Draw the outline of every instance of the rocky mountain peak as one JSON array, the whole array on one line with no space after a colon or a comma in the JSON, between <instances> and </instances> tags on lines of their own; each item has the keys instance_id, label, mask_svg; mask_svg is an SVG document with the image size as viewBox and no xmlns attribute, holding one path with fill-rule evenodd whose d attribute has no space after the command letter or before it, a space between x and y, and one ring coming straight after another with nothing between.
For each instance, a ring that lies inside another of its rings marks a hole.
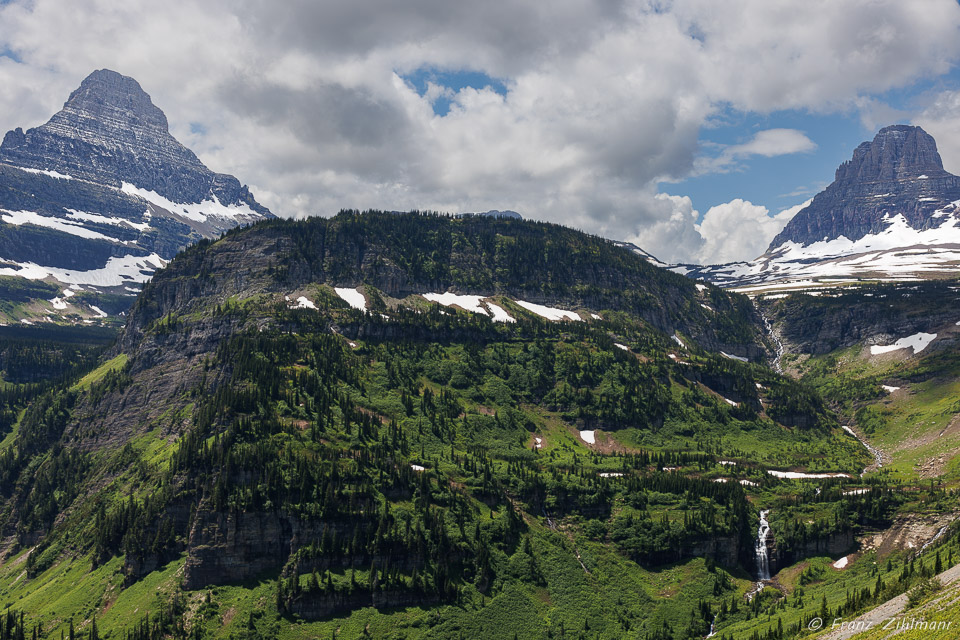
<instances>
[{"instance_id":1,"label":"rocky mountain peak","mask_svg":"<svg viewBox=\"0 0 960 640\"><path fill-rule=\"evenodd\" d=\"M107 69L101 69L93 72L85 78L79 87L71 93L62 110L50 121L67 120L77 121L86 125L98 123L98 129L105 125L114 127L128 125L148 126L168 132L168 123L164 112L154 105L150 97L142 88L136 80Z\"/></svg>"},{"instance_id":2,"label":"rocky mountain peak","mask_svg":"<svg viewBox=\"0 0 960 640\"><path fill-rule=\"evenodd\" d=\"M921 175L939 176L946 174L933 137L918 126L894 125L881 129L872 141L861 143L854 152L852 159L840 165L836 173L836 182L844 183L855 182L883 182L916 179Z\"/></svg>"},{"instance_id":3,"label":"rocky mountain peak","mask_svg":"<svg viewBox=\"0 0 960 640\"><path fill-rule=\"evenodd\" d=\"M224 205L245 204L260 215L270 215L233 176L215 173L206 167L191 150L182 145L169 133L167 117L135 80L114 71L103 69L91 73L69 97L63 108L46 123L25 132L19 129L9 132L0 146L0 162L31 170L52 171L112 187L121 187L124 182L154 193L177 203L200 203L215 198Z\"/></svg>"},{"instance_id":4,"label":"rocky mountain peak","mask_svg":"<svg viewBox=\"0 0 960 640\"><path fill-rule=\"evenodd\" d=\"M882 128L873 139L858 146L850 160L840 165L836 172L835 181L815 197L812 202L795 216L772 242L767 252L772 252L789 242L804 246L842 237L852 241L887 230L891 219L900 215L912 229L920 230L938 226L941 221L933 215L960 198L960 178L945 171L933 137L918 126L896 125Z\"/></svg>"}]
</instances>

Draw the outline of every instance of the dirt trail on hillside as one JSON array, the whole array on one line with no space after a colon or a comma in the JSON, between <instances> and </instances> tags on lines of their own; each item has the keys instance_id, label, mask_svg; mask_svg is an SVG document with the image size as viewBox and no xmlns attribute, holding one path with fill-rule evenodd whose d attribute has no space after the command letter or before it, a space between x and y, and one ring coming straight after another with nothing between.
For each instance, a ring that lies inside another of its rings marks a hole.
<instances>
[{"instance_id":1,"label":"dirt trail on hillside","mask_svg":"<svg viewBox=\"0 0 960 640\"><path fill-rule=\"evenodd\" d=\"M906 608L908 600L907 594L902 594L882 604L853 620L843 620L848 625L843 628L836 628L821 636L816 640L845 640L853 638L867 630L874 630L887 624L890 619L899 616ZM960 565L957 565L937 575L945 587L960 580ZM824 620L824 626L829 628L833 624L833 620Z\"/></svg>"}]
</instances>

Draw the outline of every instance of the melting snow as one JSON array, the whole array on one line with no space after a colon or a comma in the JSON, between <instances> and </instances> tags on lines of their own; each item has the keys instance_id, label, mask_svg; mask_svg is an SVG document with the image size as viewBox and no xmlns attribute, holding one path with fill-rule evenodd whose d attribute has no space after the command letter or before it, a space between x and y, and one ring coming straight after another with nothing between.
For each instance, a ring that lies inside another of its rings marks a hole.
<instances>
[{"instance_id":1,"label":"melting snow","mask_svg":"<svg viewBox=\"0 0 960 640\"><path fill-rule=\"evenodd\" d=\"M90 305L90 308L96 313L97 313L100 318L104 318L108 317L108 314L98 307L94 305Z\"/></svg>"},{"instance_id":2,"label":"melting snow","mask_svg":"<svg viewBox=\"0 0 960 640\"><path fill-rule=\"evenodd\" d=\"M155 192L141 188L129 183L123 182L121 191L130 195L138 196L150 203L172 213L197 222L205 222L211 217L224 218L232 220L243 219L257 219L262 216L246 205L223 205L216 196L211 194L212 199L197 203L176 203Z\"/></svg>"},{"instance_id":3,"label":"melting snow","mask_svg":"<svg viewBox=\"0 0 960 640\"><path fill-rule=\"evenodd\" d=\"M595 313L591 313L591 317L596 320L602 320L602 317L599 315ZM956 323L959 324L960 324L960 322Z\"/></svg>"},{"instance_id":4,"label":"melting snow","mask_svg":"<svg viewBox=\"0 0 960 640\"><path fill-rule=\"evenodd\" d=\"M870 348L871 355L883 354L901 349L912 348L915 354L924 350L937 336L937 334L925 333L921 332L908 337L899 339L892 345L885 346L873 345Z\"/></svg>"},{"instance_id":5,"label":"melting snow","mask_svg":"<svg viewBox=\"0 0 960 640\"><path fill-rule=\"evenodd\" d=\"M902 387L891 386L885 385L881 385L882 388L889 393L892 393L900 389Z\"/></svg>"},{"instance_id":6,"label":"melting snow","mask_svg":"<svg viewBox=\"0 0 960 640\"><path fill-rule=\"evenodd\" d=\"M734 355L728 354L722 351L721 350L721 355L727 358L735 360L746 363L750 361L746 358Z\"/></svg>"},{"instance_id":7,"label":"melting snow","mask_svg":"<svg viewBox=\"0 0 960 640\"><path fill-rule=\"evenodd\" d=\"M34 263L16 263L19 268L0 268L0 275L12 275L34 280L52 277L61 282L71 284L83 284L108 287L121 285L131 282L147 282L155 270L167 265L165 261L155 253L144 257L128 255L121 257L110 257L103 268L84 271L41 266Z\"/></svg>"},{"instance_id":8,"label":"melting snow","mask_svg":"<svg viewBox=\"0 0 960 640\"><path fill-rule=\"evenodd\" d=\"M580 321L583 319L575 312L559 309L519 300L515 302L525 309L548 320L556 321L565 320Z\"/></svg>"},{"instance_id":9,"label":"melting snow","mask_svg":"<svg viewBox=\"0 0 960 640\"><path fill-rule=\"evenodd\" d=\"M787 471L767 470L767 473L779 478L792 479L819 479L842 478L850 478L850 475L843 473L808 473Z\"/></svg>"},{"instance_id":10,"label":"melting snow","mask_svg":"<svg viewBox=\"0 0 960 640\"><path fill-rule=\"evenodd\" d=\"M739 406L739 403L738 403L726 398L723 398L728 404L734 407L735 407Z\"/></svg>"},{"instance_id":11,"label":"melting snow","mask_svg":"<svg viewBox=\"0 0 960 640\"><path fill-rule=\"evenodd\" d=\"M542 438L540 437L535 437L535 448L538 449L542 448Z\"/></svg>"},{"instance_id":12,"label":"melting snow","mask_svg":"<svg viewBox=\"0 0 960 640\"><path fill-rule=\"evenodd\" d=\"M415 464L411 464L412 471L421 472L425 471L425 467Z\"/></svg>"},{"instance_id":13,"label":"melting snow","mask_svg":"<svg viewBox=\"0 0 960 640\"><path fill-rule=\"evenodd\" d=\"M619 343L615 343L615 345L614 346L620 349L625 351L629 351L629 348L625 345Z\"/></svg>"},{"instance_id":14,"label":"melting snow","mask_svg":"<svg viewBox=\"0 0 960 640\"><path fill-rule=\"evenodd\" d=\"M686 346L676 333L671 336L672 340L676 343L682 348L686 349Z\"/></svg>"},{"instance_id":15,"label":"melting snow","mask_svg":"<svg viewBox=\"0 0 960 640\"><path fill-rule=\"evenodd\" d=\"M696 283L695 286L699 292L702 292L708 288L706 285L700 283Z\"/></svg>"},{"instance_id":16,"label":"melting snow","mask_svg":"<svg viewBox=\"0 0 960 640\"><path fill-rule=\"evenodd\" d=\"M68 208L67 218L117 226L122 226L126 225L142 232L148 230L150 227L149 223L136 223L124 218L114 217L110 217L69 209Z\"/></svg>"},{"instance_id":17,"label":"melting snow","mask_svg":"<svg viewBox=\"0 0 960 640\"><path fill-rule=\"evenodd\" d=\"M601 477L607 478L616 477L623 477L624 475L623 473L619 472L602 472L598 475Z\"/></svg>"},{"instance_id":18,"label":"melting snow","mask_svg":"<svg viewBox=\"0 0 960 640\"><path fill-rule=\"evenodd\" d=\"M56 171L50 170L44 170L29 168L22 167L18 167L23 171L34 174L40 174L62 180L73 180L73 177L65 174L60 173Z\"/></svg>"},{"instance_id":19,"label":"melting snow","mask_svg":"<svg viewBox=\"0 0 960 640\"><path fill-rule=\"evenodd\" d=\"M719 463L717 464L728 466L736 466L737 464L738 463L734 461L722 460L717 462Z\"/></svg>"},{"instance_id":20,"label":"melting snow","mask_svg":"<svg viewBox=\"0 0 960 640\"><path fill-rule=\"evenodd\" d=\"M55 297L50 301L55 309L59 310L63 310L67 309L67 304L64 299L59 297Z\"/></svg>"},{"instance_id":21,"label":"melting snow","mask_svg":"<svg viewBox=\"0 0 960 640\"><path fill-rule=\"evenodd\" d=\"M316 310L317 308L314 303L304 296L300 296L297 300L297 304L290 307L290 308L295 309L312 309Z\"/></svg>"},{"instance_id":22,"label":"melting snow","mask_svg":"<svg viewBox=\"0 0 960 640\"><path fill-rule=\"evenodd\" d=\"M832 564L833 567L837 569L843 569L847 566L848 562L848 557L846 556L839 559Z\"/></svg>"},{"instance_id":23,"label":"melting snow","mask_svg":"<svg viewBox=\"0 0 960 640\"><path fill-rule=\"evenodd\" d=\"M31 224L52 229L87 239L101 239L119 243L117 239L86 228L80 224L59 218L45 216L29 211L15 211L3 210L2 218L3 222L14 225Z\"/></svg>"},{"instance_id":24,"label":"melting snow","mask_svg":"<svg viewBox=\"0 0 960 640\"><path fill-rule=\"evenodd\" d=\"M495 304L488 302L484 302L492 314L494 322L503 322L514 323L517 321L511 316L501 307Z\"/></svg>"},{"instance_id":25,"label":"melting snow","mask_svg":"<svg viewBox=\"0 0 960 640\"><path fill-rule=\"evenodd\" d=\"M590 444L595 444L595 430L580 430L579 434L582 440Z\"/></svg>"},{"instance_id":26,"label":"melting snow","mask_svg":"<svg viewBox=\"0 0 960 640\"><path fill-rule=\"evenodd\" d=\"M366 301L362 293L360 293L357 289L343 288L338 288L334 288L338 296L348 303L352 308L364 311L366 310Z\"/></svg>"}]
</instances>

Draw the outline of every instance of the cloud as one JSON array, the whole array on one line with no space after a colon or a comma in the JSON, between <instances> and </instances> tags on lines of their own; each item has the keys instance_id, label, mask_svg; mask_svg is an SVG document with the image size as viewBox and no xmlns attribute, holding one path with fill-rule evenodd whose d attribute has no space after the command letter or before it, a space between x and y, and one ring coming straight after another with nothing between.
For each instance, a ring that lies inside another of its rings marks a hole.
<instances>
[{"instance_id":1,"label":"cloud","mask_svg":"<svg viewBox=\"0 0 960 640\"><path fill-rule=\"evenodd\" d=\"M760 131L750 140L742 144L721 146L721 151L718 156L697 158L697 173L707 173L728 171L736 167L738 161L753 156L772 157L814 151L818 146L802 132L795 129L776 128Z\"/></svg>"},{"instance_id":2,"label":"cloud","mask_svg":"<svg viewBox=\"0 0 960 640\"><path fill-rule=\"evenodd\" d=\"M925 108L913 118L912 124L920 126L935 138L945 169L953 174L960 174L960 91L948 90L936 94Z\"/></svg>"},{"instance_id":3,"label":"cloud","mask_svg":"<svg viewBox=\"0 0 960 640\"><path fill-rule=\"evenodd\" d=\"M741 199L736 199L710 208L701 218L688 197L658 194L655 198L662 211L655 222L642 230L630 240L642 247L661 246L660 253L653 252L659 259L669 262L690 262L704 264L717 264L751 260L763 254L772 240L799 211L810 204L811 200L783 210L771 216L767 208Z\"/></svg>"},{"instance_id":4,"label":"cloud","mask_svg":"<svg viewBox=\"0 0 960 640\"><path fill-rule=\"evenodd\" d=\"M17 58L0 57L0 131L43 123L92 69L107 67L135 77L167 114L173 132L213 169L238 175L279 216L331 215L344 206L451 210L515 209L530 218L551 220L615 238L648 238L644 246L654 254L694 260L705 251L695 220L673 197L657 193L657 183L689 177L698 170L700 128L726 110L766 114L786 109L820 112L858 110L870 96L944 73L960 58L960 6L949 0L772 3L766 0L600 0L453 2L442 0L327 2L292 0L281 7L267 0L106 1L15 0L0 5L0 46ZM814 143L798 130L770 129L719 153L728 168L748 158L807 151ZM421 95L403 78L421 69L470 70L497 79L507 91L437 86ZM431 104L441 95L451 104L445 116L435 114ZM741 207L741 218L770 226Z\"/></svg>"}]
</instances>

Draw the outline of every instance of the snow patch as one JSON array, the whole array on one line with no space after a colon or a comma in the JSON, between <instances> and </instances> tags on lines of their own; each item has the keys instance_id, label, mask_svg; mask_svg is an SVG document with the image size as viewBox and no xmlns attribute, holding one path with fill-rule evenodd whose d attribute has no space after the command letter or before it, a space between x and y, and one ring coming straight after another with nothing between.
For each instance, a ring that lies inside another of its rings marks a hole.
<instances>
[{"instance_id":1,"label":"snow patch","mask_svg":"<svg viewBox=\"0 0 960 640\"><path fill-rule=\"evenodd\" d=\"M746 358L734 355L728 354L726 352L720 351L721 355L729 359L731 359L746 363L750 361Z\"/></svg>"},{"instance_id":2,"label":"snow patch","mask_svg":"<svg viewBox=\"0 0 960 640\"><path fill-rule=\"evenodd\" d=\"M492 318L494 322L500 322L515 323L516 319L509 315L509 313L501 307L491 302L484 302L492 314Z\"/></svg>"},{"instance_id":3,"label":"snow patch","mask_svg":"<svg viewBox=\"0 0 960 640\"><path fill-rule=\"evenodd\" d=\"M83 271L42 266L32 262L16 263L19 268L0 268L0 275L18 276L33 280L38 280L52 277L63 283L92 285L104 287L118 286L131 282L147 282L156 270L165 266L167 262L155 253L148 256L138 256L128 255L121 257L110 257L103 268Z\"/></svg>"},{"instance_id":4,"label":"snow patch","mask_svg":"<svg viewBox=\"0 0 960 640\"><path fill-rule=\"evenodd\" d=\"M223 205L216 196L211 194L209 199L199 203L176 203L155 192L141 188L129 183L123 182L121 189L123 193L140 197L150 203L169 212L196 222L205 222L211 217L238 221L246 219L258 219L263 217L247 205Z\"/></svg>"},{"instance_id":5,"label":"snow patch","mask_svg":"<svg viewBox=\"0 0 960 640\"><path fill-rule=\"evenodd\" d=\"M595 444L595 430L582 430L578 432L580 436L583 441L589 444Z\"/></svg>"},{"instance_id":6,"label":"snow patch","mask_svg":"<svg viewBox=\"0 0 960 640\"><path fill-rule=\"evenodd\" d=\"M615 343L614 346L624 351L631 351L628 349L630 348L625 345L619 343Z\"/></svg>"},{"instance_id":7,"label":"snow patch","mask_svg":"<svg viewBox=\"0 0 960 640\"><path fill-rule=\"evenodd\" d=\"M15 225L30 224L51 229L88 239L100 239L115 242L121 242L117 239L86 228L80 224L59 218L45 216L29 211L17 211L1 210L3 213L0 219L7 224Z\"/></svg>"},{"instance_id":8,"label":"snow patch","mask_svg":"<svg viewBox=\"0 0 960 640\"><path fill-rule=\"evenodd\" d=\"M674 333L671 337L672 340L676 343L682 348L686 349L686 346L676 333Z\"/></svg>"},{"instance_id":9,"label":"snow patch","mask_svg":"<svg viewBox=\"0 0 960 640\"><path fill-rule=\"evenodd\" d=\"M314 303L304 296L300 296L297 300L297 304L289 307L289 308L294 309L312 309L316 310L317 308Z\"/></svg>"},{"instance_id":10,"label":"snow patch","mask_svg":"<svg viewBox=\"0 0 960 640\"><path fill-rule=\"evenodd\" d=\"M515 302L520 306L529 311L546 319L553 321L569 320L576 321L580 321L583 319L575 312L559 309L519 300Z\"/></svg>"},{"instance_id":11,"label":"snow patch","mask_svg":"<svg viewBox=\"0 0 960 640\"><path fill-rule=\"evenodd\" d=\"M882 346L873 344L870 348L871 355L875 355L882 354L902 349L911 348L915 354L923 351L938 335L934 333L925 333L921 332L898 340L892 345Z\"/></svg>"},{"instance_id":12,"label":"snow patch","mask_svg":"<svg viewBox=\"0 0 960 640\"><path fill-rule=\"evenodd\" d=\"M100 318L104 318L108 317L108 314L98 307L94 305L90 305L90 308L96 313L97 313Z\"/></svg>"},{"instance_id":13,"label":"snow patch","mask_svg":"<svg viewBox=\"0 0 960 640\"><path fill-rule=\"evenodd\" d=\"M841 570L845 568L848 564L848 556L839 559L831 565L836 569Z\"/></svg>"},{"instance_id":14,"label":"snow patch","mask_svg":"<svg viewBox=\"0 0 960 640\"><path fill-rule=\"evenodd\" d=\"M109 217L71 209L67 209L67 217L72 219L116 226L128 226L142 232L147 231L150 227L150 223L139 223L133 222L124 218L114 217Z\"/></svg>"},{"instance_id":15,"label":"snow patch","mask_svg":"<svg viewBox=\"0 0 960 640\"><path fill-rule=\"evenodd\" d=\"M67 304L64 299L59 297L54 298L50 300L55 310L63 310L67 309Z\"/></svg>"},{"instance_id":16,"label":"snow patch","mask_svg":"<svg viewBox=\"0 0 960 640\"><path fill-rule=\"evenodd\" d=\"M61 180L73 180L74 178L69 175L60 173L53 170L43 170L31 168L17 167L21 170L28 173L45 175L51 177Z\"/></svg>"},{"instance_id":17,"label":"snow patch","mask_svg":"<svg viewBox=\"0 0 960 640\"><path fill-rule=\"evenodd\" d=\"M425 471L425 467L417 464L411 464L411 469L416 472L421 472Z\"/></svg>"},{"instance_id":18,"label":"snow patch","mask_svg":"<svg viewBox=\"0 0 960 640\"><path fill-rule=\"evenodd\" d=\"M892 393L900 389L901 387L885 385L881 385L882 388L889 393Z\"/></svg>"},{"instance_id":19,"label":"snow patch","mask_svg":"<svg viewBox=\"0 0 960 640\"><path fill-rule=\"evenodd\" d=\"M775 477L787 479L819 479L842 478L850 478L850 475L843 473L808 473L788 471L767 470L767 473Z\"/></svg>"},{"instance_id":20,"label":"snow patch","mask_svg":"<svg viewBox=\"0 0 960 640\"><path fill-rule=\"evenodd\" d=\"M361 293L356 289L336 287L335 291L338 296L345 301L353 308L358 310L365 311L366 309L366 301L362 293Z\"/></svg>"}]
</instances>

